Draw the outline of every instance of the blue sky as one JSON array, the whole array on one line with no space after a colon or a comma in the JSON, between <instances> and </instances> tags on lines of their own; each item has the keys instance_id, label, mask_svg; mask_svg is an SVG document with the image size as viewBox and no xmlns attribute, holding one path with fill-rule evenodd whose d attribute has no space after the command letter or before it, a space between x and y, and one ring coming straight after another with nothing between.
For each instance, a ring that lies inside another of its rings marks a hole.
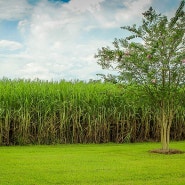
<instances>
[{"instance_id":1,"label":"blue sky","mask_svg":"<svg viewBox=\"0 0 185 185\"><path fill-rule=\"evenodd\" d=\"M96 73L105 73L108 71L104 71L97 64L94 54L97 53L97 49L103 46L110 45L114 38L118 38L125 37L127 33L119 28L125 25L139 24L141 20L141 14L151 6L160 13L166 14L170 18L174 13L181 0L92 0L5 0L0 0L0 78L7 77L12 79L17 78L21 78L32 79L39 78L43 80L58 80L62 79L71 80L78 79L82 80L97 79Z\"/></svg>"}]
</instances>

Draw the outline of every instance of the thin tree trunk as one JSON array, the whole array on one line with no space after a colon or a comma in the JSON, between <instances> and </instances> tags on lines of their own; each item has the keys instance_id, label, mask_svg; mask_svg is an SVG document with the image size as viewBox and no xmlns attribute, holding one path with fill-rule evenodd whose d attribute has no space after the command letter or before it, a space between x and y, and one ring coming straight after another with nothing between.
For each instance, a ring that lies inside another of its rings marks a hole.
<instances>
[{"instance_id":1,"label":"thin tree trunk","mask_svg":"<svg viewBox=\"0 0 185 185\"><path fill-rule=\"evenodd\" d=\"M172 123L173 117L174 115L172 110L170 110L169 115L167 127L167 139L168 151L169 149L170 135L170 131Z\"/></svg>"},{"instance_id":2,"label":"thin tree trunk","mask_svg":"<svg viewBox=\"0 0 185 185\"><path fill-rule=\"evenodd\" d=\"M161 117L162 115L161 122L161 138L162 150L168 151L169 149L169 138L167 130L168 126L168 119L166 117L165 111L163 106L162 108L162 112L160 113L162 113ZM164 104L163 105L164 107Z\"/></svg>"},{"instance_id":3,"label":"thin tree trunk","mask_svg":"<svg viewBox=\"0 0 185 185\"><path fill-rule=\"evenodd\" d=\"M169 149L169 142L167 138L168 138L167 128L166 125L162 125L161 130L161 138L162 150L168 151Z\"/></svg>"},{"instance_id":4,"label":"thin tree trunk","mask_svg":"<svg viewBox=\"0 0 185 185\"><path fill-rule=\"evenodd\" d=\"M162 109L162 117L160 121L161 121L161 138L162 150L169 151L170 135L170 130L172 123L173 116L173 112L171 109L169 113L170 114L166 114L165 111L166 110ZM168 115L168 117L166 116L167 115Z\"/></svg>"}]
</instances>

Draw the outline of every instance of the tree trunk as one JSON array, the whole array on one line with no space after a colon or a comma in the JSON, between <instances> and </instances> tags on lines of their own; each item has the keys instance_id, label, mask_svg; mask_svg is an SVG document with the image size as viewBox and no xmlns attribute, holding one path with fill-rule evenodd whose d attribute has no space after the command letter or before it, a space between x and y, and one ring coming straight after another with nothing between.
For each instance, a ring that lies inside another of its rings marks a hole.
<instances>
[{"instance_id":1,"label":"tree trunk","mask_svg":"<svg viewBox=\"0 0 185 185\"><path fill-rule=\"evenodd\" d=\"M169 138L168 140L169 136L167 130L167 125L165 124L166 125L161 125L161 138L162 150L169 151Z\"/></svg>"},{"instance_id":2,"label":"tree trunk","mask_svg":"<svg viewBox=\"0 0 185 185\"><path fill-rule=\"evenodd\" d=\"M164 107L162 107L161 114L161 121L160 119L161 123L161 138L162 150L168 151L169 149L169 140L167 140L167 132L168 134L167 129L167 125L168 123L165 112ZM164 103L161 105L164 106Z\"/></svg>"},{"instance_id":3,"label":"tree trunk","mask_svg":"<svg viewBox=\"0 0 185 185\"><path fill-rule=\"evenodd\" d=\"M173 114L171 109L169 112L169 114L166 114L168 115L167 117L165 112L166 111L162 110L162 117L160 121L161 121L161 138L162 150L169 151L170 134L170 129L172 124Z\"/></svg>"}]
</instances>

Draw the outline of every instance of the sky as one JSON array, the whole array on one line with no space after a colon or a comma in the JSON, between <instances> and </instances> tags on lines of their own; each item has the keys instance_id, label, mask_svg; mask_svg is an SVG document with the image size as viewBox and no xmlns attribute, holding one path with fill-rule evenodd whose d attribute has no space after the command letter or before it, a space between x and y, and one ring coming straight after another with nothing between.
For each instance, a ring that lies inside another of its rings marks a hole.
<instances>
[{"instance_id":1,"label":"sky","mask_svg":"<svg viewBox=\"0 0 185 185\"><path fill-rule=\"evenodd\" d=\"M123 38L129 34L119 27L126 26L135 24L139 25L141 21L143 12L147 10L151 6L158 12L166 15L170 18L178 7L180 0L0 0L0 80L4 77L12 79L31 79L52 80L56 81L64 79L68 81L71 80L80 80L87 81L90 79L98 80L100 78L96 74L102 73L104 74L111 73L111 71L102 70L94 56L97 52L98 48L111 45L115 38Z\"/></svg>"}]
</instances>

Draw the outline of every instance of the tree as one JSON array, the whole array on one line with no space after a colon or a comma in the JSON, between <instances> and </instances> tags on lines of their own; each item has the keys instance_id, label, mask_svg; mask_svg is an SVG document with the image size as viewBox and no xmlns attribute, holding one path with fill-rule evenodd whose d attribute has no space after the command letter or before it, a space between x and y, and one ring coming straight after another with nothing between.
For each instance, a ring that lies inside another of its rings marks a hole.
<instances>
[{"instance_id":1,"label":"tree","mask_svg":"<svg viewBox=\"0 0 185 185\"><path fill-rule=\"evenodd\" d=\"M113 50L109 47L102 47L95 56L98 60L98 64L102 66L103 69L109 69L111 68L118 71L118 76L120 81L128 83L129 82L136 83L141 86L142 86L146 94L156 107L156 111L161 130L161 135L162 151L169 151L170 130L174 116L178 110L180 103L179 98L176 97L179 90L185 81L185 13L183 9L185 4L185 0L182 0L174 16L169 21L166 15L158 14L151 6L148 11L144 12L141 26L137 27L137 25L120 27L132 33L131 36L121 39L115 39L113 43Z\"/></svg>"}]
</instances>

